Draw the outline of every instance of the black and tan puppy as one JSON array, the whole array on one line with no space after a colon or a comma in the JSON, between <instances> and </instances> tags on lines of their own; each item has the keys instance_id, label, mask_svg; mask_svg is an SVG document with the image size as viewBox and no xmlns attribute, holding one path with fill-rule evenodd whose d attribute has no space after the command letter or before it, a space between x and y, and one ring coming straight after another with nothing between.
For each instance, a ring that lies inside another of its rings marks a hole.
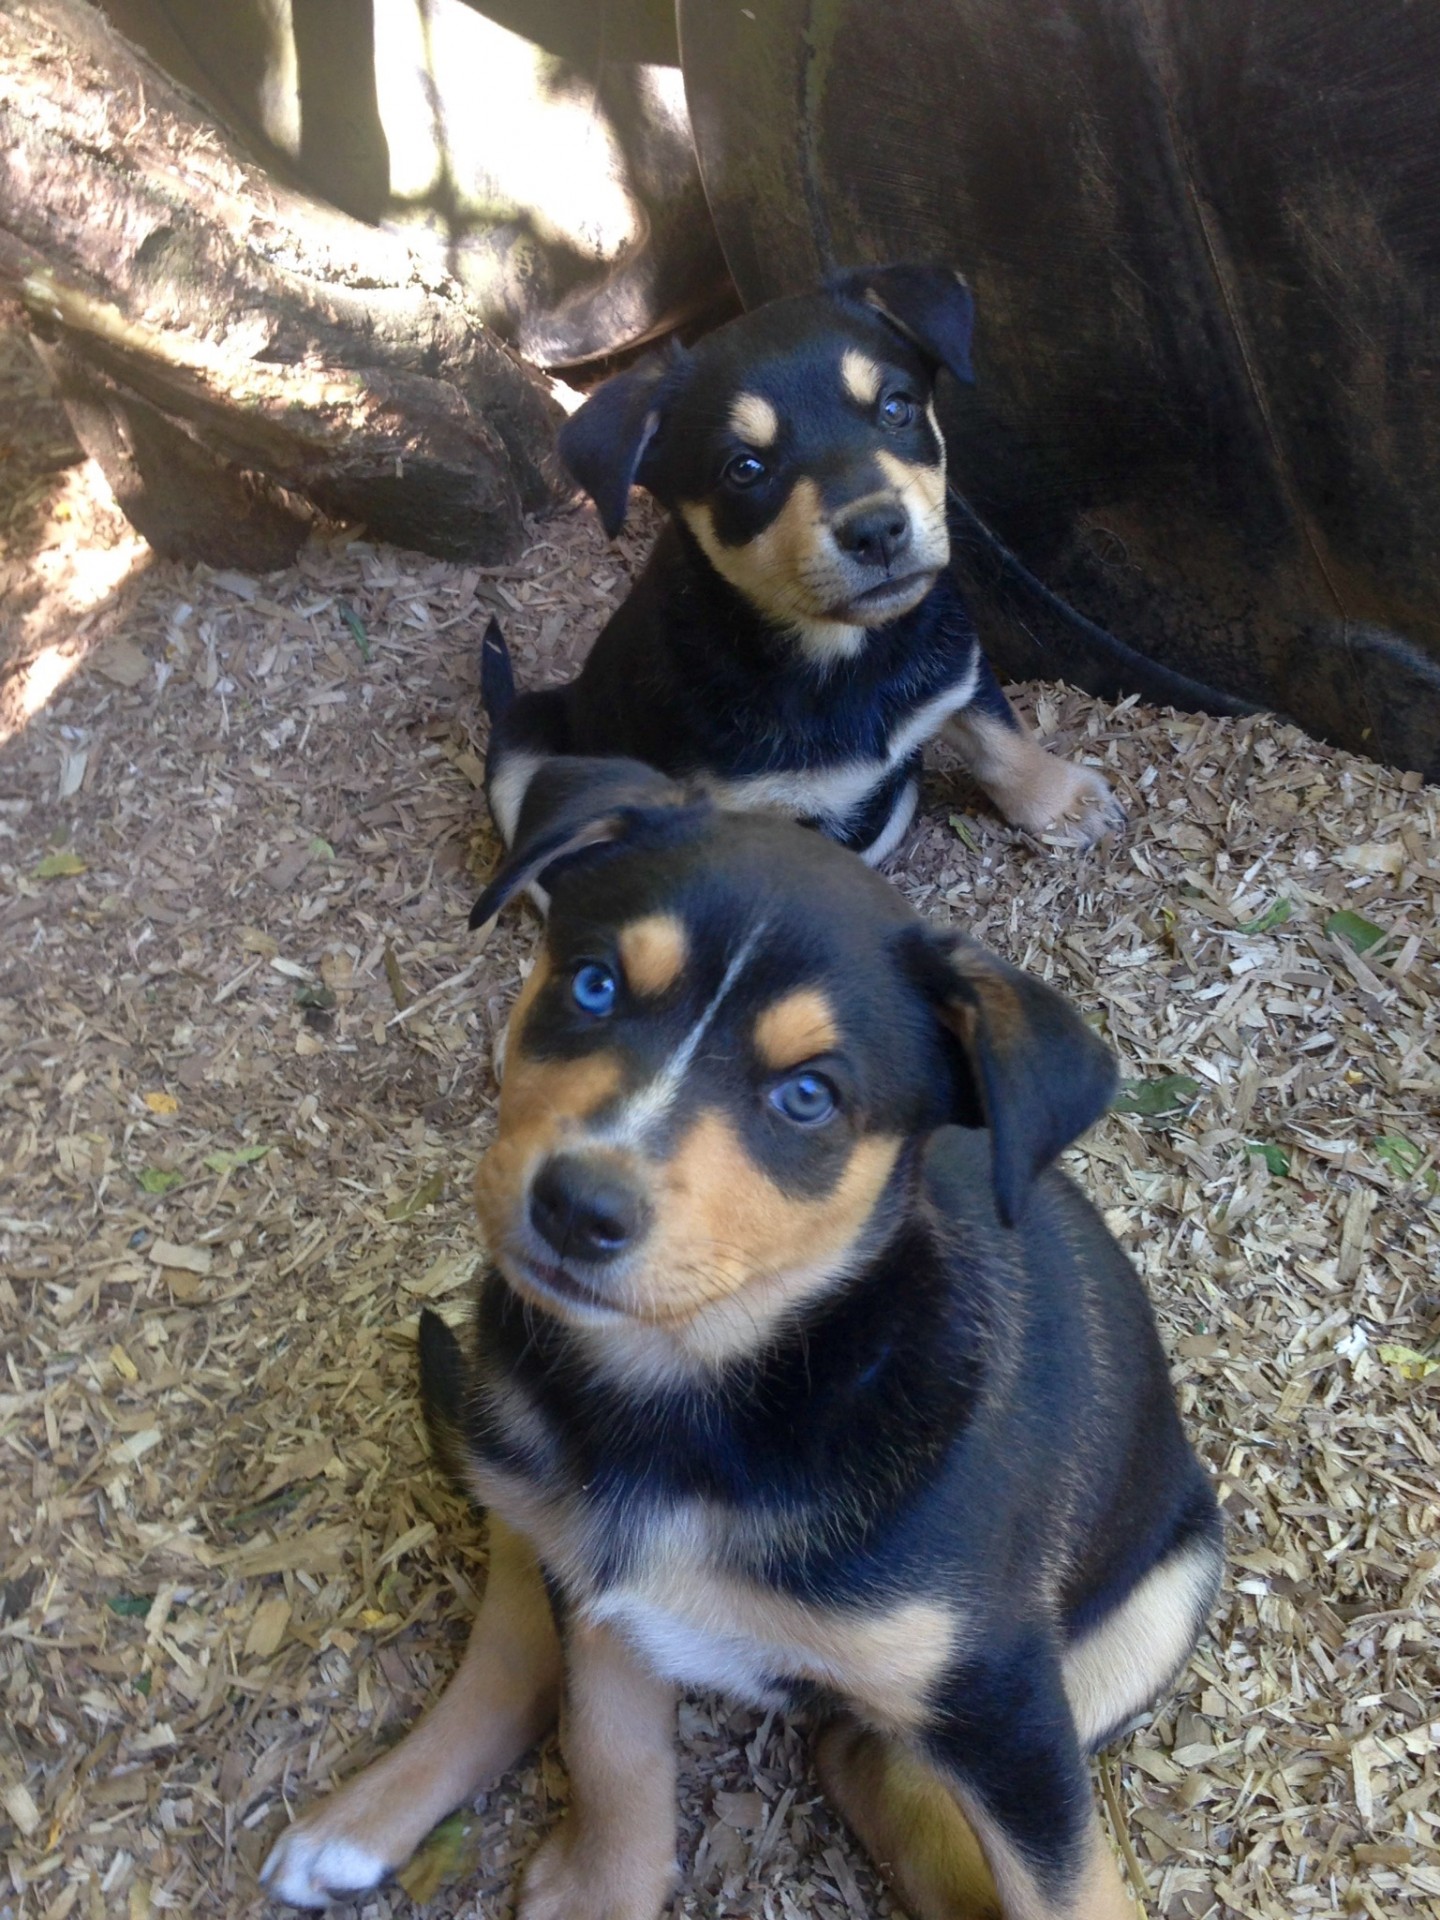
<instances>
[{"instance_id":1,"label":"black and tan puppy","mask_svg":"<svg viewBox=\"0 0 1440 1920\"><path fill-rule=\"evenodd\" d=\"M1084 846L1122 819L1101 776L1046 754L1024 728L989 669L950 568L944 451L931 397L940 368L969 381L972 301L962 279L944 267L900 266L841 274L823 293L776 301L604 384L564 427L560 451L613 536L625 519L631 483L643 484L672 515L640 579L602 632L578 677L566 687L516 696L498 625L486 635L482 686L493 729L486 782L493 813L508 843L534 767L552 754L627 755L702 785L727 808L779 810L821 829L875 864L896 848L915 810L923 745L945 729L975 778L1010 822Z\"/></svg>"},{"instance_id":2,"label":"black and tan puppy","mask_svg":"<svg viewBox=\"0 0 1440 1920\"><path fill-rule=\"evenodd\" d=\"M851 855L771 815L727 816L626 763L569 762L536 775L511 857L485 897L491 911L543 871L553 902L542 949L512 1016L497 1139L476 1173L475 1196L492 1260L464 1348L433 1315L421 1323L422 1386L433 1434L491 1516L490 1582L463 1662L447 1693L400 1746L281 1836L264 1873L275 1894L309 1907L379 1883L439 1818L508 1766L561 1715L572 1807L525 1874L520 1920L655 1920L674 1878L676 1689L706 1688L822 1715L821 1778L916 1920L1119 1920L1131 1910L1093 1809L1085 1758L1174 1680L1199 1634L1221 1566L1217 1505L1182 1431L1141 1283L1093 1210L1052 1162L1105 1107L1113 1084L1109 1053L1057 995L954 933L932 930Z\"/></svg>"}]
</instances>

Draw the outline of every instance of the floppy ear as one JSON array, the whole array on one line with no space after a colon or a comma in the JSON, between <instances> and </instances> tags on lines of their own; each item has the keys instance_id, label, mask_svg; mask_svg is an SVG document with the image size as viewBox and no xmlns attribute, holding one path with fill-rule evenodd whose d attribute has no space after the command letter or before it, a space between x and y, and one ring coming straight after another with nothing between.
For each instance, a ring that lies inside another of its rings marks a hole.
<instances>
[{"instance_id":1,"label":"floppy ear","mask_svg":"<svg viewBox=\"0 0 1440 1920\"><path fill-rule=\"evenodd\" d=\"M630 488L637 482L646 453L662 422L665 393L682 360L678 348L673 355L649 359L603 383L565 423L558 434L558 452L573 477L594 502L608 537L615 538L627 516Z\"/></svg>"},{"instance_id":2,"label":"floppy ear","mask_svg":"<svg viewBox=\"0 0 1440 1920\"><path fill-rule=\"evenodd\" d=\"M943 1025L956 1036L968 1059L992 1142L992 1163L997 1209L1004 1226L1013 1227L1021 1216L1035 1177L1108 1108L1118 1082L1112 1053L1062 996L963 935L927 931L922 936L921 975Z\"/></svg>"},{"instance_id":3,"label":"floppy ear","mask_svg":"<svg viewBox=\"0 0 1440 1920\"><path fill-rule=\"evenodd\" d=\"M600 846L642 837L664 842L689 829L712 809L710 801L694 799L673 782L639 762L622 759L557 756L540 764L526 791L511 850L471 910L468 924L475 930L497 915L514 895L551 868Z\"/></svg>"},{"instance_id":4,"label":"floppy ear","mask_svg":"<svg viewBox=\"0 0 1440 1920\"><path fill-rule=\"evenodd\" d=\"M834 277L828 282L829 292L871 307L937 364L945 365L960 382L974 383L971 349L974 315L974 300L963 276L946 266L899 264L890 266L855 270Z\"/></svg>"}]
</instances>

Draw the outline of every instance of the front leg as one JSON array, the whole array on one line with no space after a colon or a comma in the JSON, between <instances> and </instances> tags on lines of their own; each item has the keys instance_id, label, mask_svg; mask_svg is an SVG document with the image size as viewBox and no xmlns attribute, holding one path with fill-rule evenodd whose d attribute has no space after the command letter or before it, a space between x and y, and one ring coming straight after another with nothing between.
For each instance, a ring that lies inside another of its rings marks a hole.
<instances>
[{"instance_id":1,"label":"front leg","mask_svg":"<svg viewBox=\"0 0 1440 1920\"><path fill-rule=\"evenodd\" d=\"M952 1678L935 1719L923 1738L924 1755L952 1792L977 1839L996 1889L998 1911L1004 1920L1140 1920L1097 1816L1087 1768L1053 1648L1038 1635L970 1662Z\"/></svg>"},{"instance_id":2,"label":"front leg","mask_svg":"<svg viewBox=\"0 0 1440 1920\"><path fill-rule=\"evenodd\" d=\"M1124 826L1124 814L1106 781L1094 770L1056 758L1041 746L1012 707L982 653L972 699L947 722L947 734L970 773L1010 823L1080 848L1089 847L1105 833Z\"/></svg>"},{"instance_id":3,"label":"front leg","mask_svg":"<svg viewBox=\"0 0 1440 1920\"><path fill-rule=\"evenodd\" d=\"M526 1542L491 1514L488 1582L462 1663L441 1698L401 1743L290 1827L277 1841L261 1872L262 1882L279 1898L299 1907L316 1908L374 1887L402 1864L433 1825L505 1770L554 1724L559 1698L560 1652L550 1605L535 1558Z\"/></svg>"},{"instance_id":4,"label":"front leg","mask_svg":"<svg viewBox=\"0 0 1440 1920\"><path fill-rule=\"evenodd\" d=\"M561 1744L572 1788L570 1810L561 1825L542 1845L525 1873L517 1920L655 1920L674 1885L676 1834L675 1687L647 1670L621 1638L606 1627L587 1626L576 1620L567 1624Z\"/></svg>"}]
</instances>

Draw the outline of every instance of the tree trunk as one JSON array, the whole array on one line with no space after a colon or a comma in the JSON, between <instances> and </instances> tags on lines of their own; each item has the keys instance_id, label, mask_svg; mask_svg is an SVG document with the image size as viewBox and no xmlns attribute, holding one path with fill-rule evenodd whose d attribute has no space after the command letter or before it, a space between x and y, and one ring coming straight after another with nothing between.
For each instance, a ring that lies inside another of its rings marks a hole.
<instances>
[{"instance_id":1,"label":"tree trunk","mask_svg":"<svg viewBox=\"0 0 1440 1920\"><path fill-rule=\"evenodd\" d=\"M263 569L289 560L317 514L364 522L374 535L445 557L493 562L513 557L522 542L522 513L552 504L560 490L551 456L559 411L544 379L483 328L455 282L400 240L290 190L254 164L194 102L80 0L0 0L0 285L18 294L85 448L99 460L135 527L166 556Z\"/></svg>"}]
</instances>

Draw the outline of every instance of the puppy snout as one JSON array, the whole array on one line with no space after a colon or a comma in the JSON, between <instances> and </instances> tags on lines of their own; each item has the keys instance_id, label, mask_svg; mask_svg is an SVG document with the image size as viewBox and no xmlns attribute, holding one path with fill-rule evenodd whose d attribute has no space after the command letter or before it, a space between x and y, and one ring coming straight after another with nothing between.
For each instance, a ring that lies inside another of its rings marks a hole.
<instances>
[{"instance_id":1,"label":"puppy snout","mask_svg":"<svg viewBox=\"0 0 1440 1920\"><path fill-rule=\"evenodd\" d=\"M833 525L834 538L841 551L867 565L889 569L911 544L911 529L908 515L903 505L896 501L868 504L838 518Z\"/></svg>"},{"instance_id":2,"label":"puppy snout","mask_svg":"<svg viewBox=\"0 0 1440 1920\"><path fill-rule=\"evenodd\" d=\"M562 1258L602 1264L617 1259L643 1237L650 1215L645 1200L621 1174L604 1164L578 1154L560 1154L547 1159L532 1182L529 1209L530 1223L538 1235Z\"/></svg>"}]
</instances>

